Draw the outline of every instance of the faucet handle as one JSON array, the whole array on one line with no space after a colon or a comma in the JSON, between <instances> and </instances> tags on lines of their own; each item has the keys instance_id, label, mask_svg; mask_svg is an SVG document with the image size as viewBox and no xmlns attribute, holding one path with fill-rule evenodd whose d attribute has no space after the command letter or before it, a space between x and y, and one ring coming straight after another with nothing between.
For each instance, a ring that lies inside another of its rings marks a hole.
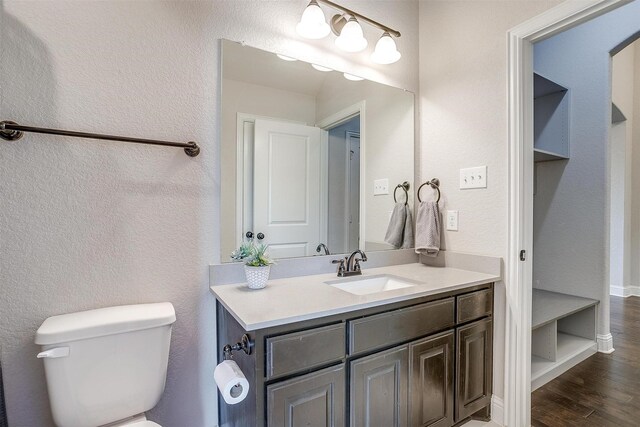
<instances>
[{"instance_id":1,"label":"faucet handle","mask_svg":"<svg viewBox=\"0 0 640 427\"><path fill-rule=\"evenodd\" d=\"M333 259L331 262L334 264L339 264L338 269L338 276L342 276L344 274L345 270L345 262L346 258L342 258L338 259Z\"/></svg>"}]
</instances>

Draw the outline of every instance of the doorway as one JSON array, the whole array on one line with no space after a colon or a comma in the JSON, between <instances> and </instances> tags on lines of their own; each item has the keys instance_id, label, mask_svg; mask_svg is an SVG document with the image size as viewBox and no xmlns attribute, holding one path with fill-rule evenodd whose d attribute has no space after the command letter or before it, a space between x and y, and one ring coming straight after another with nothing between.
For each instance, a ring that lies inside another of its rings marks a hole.
<instances>
[{"instance_id":1,"label":"doorway","mask_svg":"<svg viewBox=\"0 0 640 427\"><path fill-rule=\"evenodd\" d=\"M506 332L505 417L506 424L512 426L529 425L531 421L530 413L531 367L532 282L533 270L532 256L533 246L534 141L533 110L533 44L560 33L624 5L627 1L593 1L587 4L565 3L512 29L508 34L509 48L509 131L510 149L509 242L507 260L506 283L508 304L506 324ZM604 169L598 172L596 190L604 192L606 180ZM601 298L608 300L608 293ZM604 318L609 319L607 310ZM625 19L633 19L633 14ZM604 227L604 219L599 226ZM607 159L607 152L602 157Z\"/></svg>"},{"instance_id":2,"label":"doorway","mask_svg":"<svg viewBox=\"0 0 640 427\"><path fill-rule=\"evenodd\" d=\"M359 202L360 198L360 115L358 114L347 121L328 130L328 201L327 205L328 213L327 245L334 253L351 253L359 248L360 210Z\"/></svg>"}]
</instances>

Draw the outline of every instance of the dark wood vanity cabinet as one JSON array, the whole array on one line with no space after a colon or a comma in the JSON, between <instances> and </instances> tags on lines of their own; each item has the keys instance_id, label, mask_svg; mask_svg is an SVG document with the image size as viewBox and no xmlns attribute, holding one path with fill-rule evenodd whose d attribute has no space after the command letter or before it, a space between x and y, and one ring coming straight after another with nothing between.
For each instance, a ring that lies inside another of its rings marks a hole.
<instances>
[{"instance_id":1,"label":"dark wood vanity cabinet","mask_svg":"<svg viewBox=\"0 0 640 427\"><path fill-rule=\"evenodd\" d=\"M492 388L492 335L493 283L451 292L338 315L248 332L255 344L251 356L238 352L234 358L250 381L251 391L246 400L236 405L227 405L219 398L220 426L317 427L392 427L443 427L452 426L474 415L488 419ZM218 333L220 348L229 342L235 343L245 331L222 306L218 303Z\"/></svg>"}]
</instances>

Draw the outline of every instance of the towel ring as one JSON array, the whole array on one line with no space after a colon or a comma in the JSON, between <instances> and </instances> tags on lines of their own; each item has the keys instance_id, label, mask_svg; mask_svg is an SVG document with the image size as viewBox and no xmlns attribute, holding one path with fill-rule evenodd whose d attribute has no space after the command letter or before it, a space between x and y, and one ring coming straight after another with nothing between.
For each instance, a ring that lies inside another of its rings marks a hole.
<instances>
[{"instance_id":1,"label":"towel ring","mask_svg":"<svg viewBox=\"0 0 640 427\"><path fill-rule=\"evenodd\" d=\"M439 187L440 183L439 179L435 178L431 180L426 182L421 185L420 186L417 191L417 197L419 202L423 202L420 198L420 190L426 185L428 185L437 191L438 196L436 202L437 203L440 201L441 195Z\"/></svg>"},{"instance_id":2,"label":"towel ring","mask_svg":"<svg viewBox=\"0 0 640 427\"><path fill-rule=\"evenodd\" d=\"M398 188L402 188L404 190L405 194L405 205L409 204L408 203L408 191L410 187L410 184L406 181L401 184L399 184L395 187L394 192L394 202L398 203L397 202L396 196L396 192Z\"/></svg>"}]
</instances>

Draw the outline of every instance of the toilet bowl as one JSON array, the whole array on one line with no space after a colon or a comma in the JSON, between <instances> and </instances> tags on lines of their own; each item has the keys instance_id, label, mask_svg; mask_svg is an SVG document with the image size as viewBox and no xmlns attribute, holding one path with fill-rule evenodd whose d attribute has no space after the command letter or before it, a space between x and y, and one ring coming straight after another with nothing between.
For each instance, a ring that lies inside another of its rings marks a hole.
<instances>
[{"instance_id":1,"label":"toilet bowl","mask_svg":"<svg viewBox=\"0 0 640 427\"><path fill-rule=\"evenodd\" d=\"M55 316L46 319L37 331L35 343L43 347L37 357L43 359L48 392L54 421L58 427L162 427L146 419L145 413L157 404L164 390L172 325L175 321L175 310L170 302L112 307Z\"/></svg>"}]
</instances>

